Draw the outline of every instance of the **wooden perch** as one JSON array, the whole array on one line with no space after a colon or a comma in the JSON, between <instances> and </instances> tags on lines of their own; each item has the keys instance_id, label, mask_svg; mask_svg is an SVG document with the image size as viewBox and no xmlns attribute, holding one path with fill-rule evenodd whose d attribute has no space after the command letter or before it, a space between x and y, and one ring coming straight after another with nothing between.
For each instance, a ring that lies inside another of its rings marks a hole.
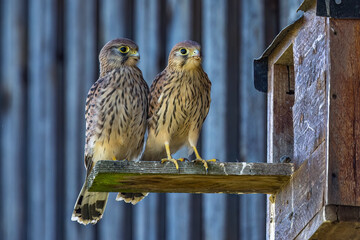
<instances>
[{"instance_id":1,"label":"wooden perch","mask_svg":"<svg viewBox=\"0 0 360 240\"><path fill-rule=\"evenodd\" d=\"M276 193L281 187L285 183L290 179L294 169L293 164L289 163L256 163L234 162L210 162L207 174L202 164L189 162L179 162L179 171L171 162L163 164L159 162L142 161L138 162L130 162L125 160L119 161L113 161L105 160L103 161L98 161L92 170L87 180L87 186L89 191L102 192L166 192L189 193L258 193L270 194Z\"/></svg>"}]
</instances>

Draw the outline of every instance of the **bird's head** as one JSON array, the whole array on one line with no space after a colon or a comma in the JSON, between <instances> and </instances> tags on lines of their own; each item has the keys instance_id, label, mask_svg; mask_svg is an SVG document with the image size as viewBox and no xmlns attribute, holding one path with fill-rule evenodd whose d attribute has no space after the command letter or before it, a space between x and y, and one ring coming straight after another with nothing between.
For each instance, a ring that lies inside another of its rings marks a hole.
<instances>
[{"instance_id":1,"label":"bird's head","mask_svg":"<svg viewBox=\"0 0 360 240\"><path fill-rule=\"evenodd\" d=\"M137 62L140 60L140 56L138 52L138 47L136 43L129 39L123 38L118 38L120 39L115 39L108 42L101 50L99 55L100 67L102 69L109 69L109 70L117 68L124 66L136 66Z\"/></svg>"},{"instance_id":2,"label":"bird's head","mask_svg":"<svg viewBox=\"0 0 360 240\"><path fill-rule=\"evenodd\" d=\"M188 40L184 41L176 44L172 49L169 56L168 66L171 67L181 70L190 70L195 69L201 66L201 49L200 44L194 41Z\"/></svg>"}]
</instances>

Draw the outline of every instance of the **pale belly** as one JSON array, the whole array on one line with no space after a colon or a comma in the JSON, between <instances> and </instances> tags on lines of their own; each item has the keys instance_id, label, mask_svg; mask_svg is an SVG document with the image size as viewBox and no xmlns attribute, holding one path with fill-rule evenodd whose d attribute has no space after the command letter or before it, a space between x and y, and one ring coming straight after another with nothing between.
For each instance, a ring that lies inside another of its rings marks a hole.
<instances>
[{"instance_id":1,"label":"pale belly","mask_svg":"<svg viewBox=\"0 0 360 240\"><path fill-rule=\"evenodd\" d=\"M93 154L93 158L95 161L100 160L138 160L141 154L143 149L144 139L144 134L146 130L146 125L132 124L131 127L126 127L126 123L125 125L121 130L119 126L115 125L112 130L110 135L105 133L100 136L94 143Z\"/></svg>"}]
</instances>

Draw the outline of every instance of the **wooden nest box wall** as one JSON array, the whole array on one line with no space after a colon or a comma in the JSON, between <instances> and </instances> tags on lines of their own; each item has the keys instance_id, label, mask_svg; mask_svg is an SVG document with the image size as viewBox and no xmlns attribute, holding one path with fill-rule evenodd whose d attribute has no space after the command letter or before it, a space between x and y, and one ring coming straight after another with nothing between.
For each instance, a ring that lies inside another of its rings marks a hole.
<instances>
[{"instance_id":1,"label":"wooden nest box wall","mask_svg":"<svg viewBox=\"0 0 360 240\"><path fill-rule=\"evenodd\" d=\"M271 196L268 202L268 239L360 239L360 15L360 1L325 0L321 1L308 0L303 2L300 8L304 13L300 18L281 32L260 58L254 61L255 88L268 94L268 163L276 163L289 159L295 166L295 171L290 181L276 194Z\"/></svg>"}]
</instances>

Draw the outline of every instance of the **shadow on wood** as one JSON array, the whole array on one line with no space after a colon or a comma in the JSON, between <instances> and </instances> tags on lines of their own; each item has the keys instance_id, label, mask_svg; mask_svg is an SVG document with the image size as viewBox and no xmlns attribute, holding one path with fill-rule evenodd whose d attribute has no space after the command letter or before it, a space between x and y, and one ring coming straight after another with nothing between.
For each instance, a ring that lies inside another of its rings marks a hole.
<instances>
[{"instance_id":1,"label":"shadow on wood","mask_svg":"<svg viewBox=\"0 0 360 240\"><path fill-rule=\"evenodd\" d=\"M117 161L103 160L105 161L98 161L92 170L87 180L87 186L90 191L101 192L165 192L188 193L260 193L269 194L276 193L290 178L294 168L292 163L273 163L275 164L261 163L227 162L219 162L209 163L209 168L207 174L202 164L189 162L180 162L178 171L172 163L165 163L145 161L135 162L130 162L125 160Z\"/></svg>"}]
</instances>

